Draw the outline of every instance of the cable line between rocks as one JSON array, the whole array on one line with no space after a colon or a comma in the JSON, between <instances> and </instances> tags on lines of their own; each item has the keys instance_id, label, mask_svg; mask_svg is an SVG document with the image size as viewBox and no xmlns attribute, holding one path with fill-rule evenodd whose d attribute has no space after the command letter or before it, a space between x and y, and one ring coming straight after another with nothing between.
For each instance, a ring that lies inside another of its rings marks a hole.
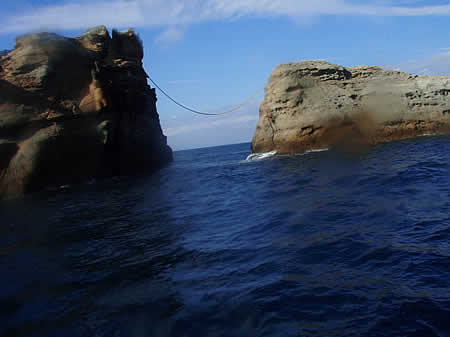
<instances>
[{"instance_id":1,"label":"cable line between rocks","mask_svg":"<svg viewBox=\"0 0 450 337\"><path fill-rule=\"evenodd\" d=\"M153 85L157 88L170 100L177 105L184 109L196 114L212 116L226 114L234 111L237 110L247 103L259 93L262 88L269 82L265 81L262 85L262 86L257 89L249 98L240 104L230 109L223 112L218 113L214 113L202 112L196 110L188 107L180 103L174 99L156 84L154 80L149 76L148 75L149 80L153 83Z\"/></svg>"}]
</instances>

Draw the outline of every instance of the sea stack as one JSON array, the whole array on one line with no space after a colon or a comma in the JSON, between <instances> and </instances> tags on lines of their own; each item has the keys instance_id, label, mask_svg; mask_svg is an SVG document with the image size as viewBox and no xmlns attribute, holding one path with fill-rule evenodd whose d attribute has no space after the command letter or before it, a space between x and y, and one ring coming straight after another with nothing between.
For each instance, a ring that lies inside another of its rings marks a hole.
<instances>
[{"instance_id":1,"label":"sea stack","mask_svg":"<svg viewBox=\"0 0 450 337\"><path fill-rule=\"evenodd\" d=\"M172 160L172 152L162 131L157 113L155 91L147 83L147 75L142 66L143 48L141 40L132 29L120 32L113 31L111 36L105 26L97 26L74 38L68 38L50 33L29 34L16 38L15 49L0 57L0 199L20 196L27 192L39 190L45 187L79 182L93 177L148 172L159 168Z\"/></svg>"},{"instance_id":2,"label":"sea stack","mask_svg":"<svg viewBox=\"0 0 450 337\"><path fill-rule=\"evenodd\" d=\"M375 66L359 66L347 68L322 61L305 61L297 63L281 64L274 69L269 78L269 82L265 89L265 96L260 108L259 120L252 142L252 153L275 151L279 153L288 153L301 152L333 146L351 148L357 148L362 145L414 137L426 134L446 133L450 131L450 76L421 76L390 70L384 70Z\"/></svg>"}]
</instances>

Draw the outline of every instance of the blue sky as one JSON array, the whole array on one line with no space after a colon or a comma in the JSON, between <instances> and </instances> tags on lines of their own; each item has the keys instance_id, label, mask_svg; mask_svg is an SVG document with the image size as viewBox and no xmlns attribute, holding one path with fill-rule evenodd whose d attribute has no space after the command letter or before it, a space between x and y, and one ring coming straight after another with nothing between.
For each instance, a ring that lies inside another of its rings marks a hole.
<instances>
[{"instance_id":1,"label":"blue sky","mask_svg":"<svg viewBox=\"0 0 450 337\"><path fill-rule=\"evenodd\" d=\"M125 29L132 26L144 41L145 51L144 66L148 74L164 89L183 104L205 112L218 112L242 102L264 83L274 67L280 63L319 59L346 66L362 64L378 65L420 74L435 74L450 75L450 2L439 0L418 1L414 0L234 0L132 0L93 0L85 1L65 0L8 0L1 3L0 50L13 48L15 36L28 32L49 31L68 36L75 36L92 26L103 24L110 28ZM243 108L228 115L213 117L195 115L183 110L158 93L158 112L169 143L175 150L250 141L258 119L258 106L263 97L262 91Z\"/></svg>"}]
</instances>

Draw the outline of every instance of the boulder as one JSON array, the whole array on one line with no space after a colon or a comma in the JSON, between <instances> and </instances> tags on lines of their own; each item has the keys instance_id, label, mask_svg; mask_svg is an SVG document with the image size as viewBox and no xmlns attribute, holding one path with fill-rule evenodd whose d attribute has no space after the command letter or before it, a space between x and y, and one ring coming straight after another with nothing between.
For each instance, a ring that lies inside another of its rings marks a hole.
<instances>
[{"instance_id":1,"label":"boulder","mask_svg":"<svg viewBox=\"0 0 450 337\"><path fill-rule=\"evenodd\" d=\"M274 69L269 78L269 82L265 89L265 96L260 108L259 119L252 142L252 152L257 153L273 151L280 153L289 153L300 152L332 146L348 149L358 149L365 145L428 134L450 132L450 76L421 76L390 70L386 70L373 66L359 66L347 68L322 61L306 61L297 63L281 64Z\"/></svg>"},{"instance_id":2,"label":"boulder","mask_svg":"<svg viewBox=\"0 0 450 337\"><path fill-rule=\"evenodd\" d=\"M98 176L129 174L140 172L150 172L172 161L172 152L162 131L157 113L155 91L147 83L147 75L142 66L143 49L141 40L132 30L113 32L111 37L103 25L89 30L76 38L68 38L49 33L29 34L16 38L15 49L0 58L0 198L11 198L46 187L74 183Z\"/></svg>"}]
</instances>

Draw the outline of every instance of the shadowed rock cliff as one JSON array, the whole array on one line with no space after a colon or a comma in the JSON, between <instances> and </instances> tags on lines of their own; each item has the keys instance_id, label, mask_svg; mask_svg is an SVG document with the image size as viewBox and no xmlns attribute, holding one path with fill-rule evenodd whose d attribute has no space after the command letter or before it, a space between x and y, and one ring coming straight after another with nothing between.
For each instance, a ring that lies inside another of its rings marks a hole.
<instances>
[{"instance_id":1,"label":"shadowed rock cliff","mask_svg":"<svg viewBox=\"0 0 450 337\"><path fill-rule=\"evenodd\" d=\"M67 38L51 33L28 34L16 39L15 48L0 58L0 198L14 197L48 186L79 182L95 176L127 174L157 169L172 160L172 153L162 132L156 108L156 91L148 86L146 74L142 66L143 49L141 40L131 29L121 32L112 31L112 37L103 25L89 30L76 38Z\"/></svg>"},{"instance_id":2,"label":"shadowed rock cliff","mask_svg":"<svg viewBox=\"0 0 450 337\"><path fill-rule=\"evenodd\" d=\"M347 68L322 61L307 61L298 63L282 64L275 68L269 78L269 82L265 90L265 97L260 107L260 116L252 142L252 153L275 151L282 153L301 152L331 146L341 147L352 150L357 150L365 145L397 139L403 139L430 133L442 133L450 131L450 78L445 76L421 76L383 69L373 66L360 66Z\"/></svg>"}]
</instances>

